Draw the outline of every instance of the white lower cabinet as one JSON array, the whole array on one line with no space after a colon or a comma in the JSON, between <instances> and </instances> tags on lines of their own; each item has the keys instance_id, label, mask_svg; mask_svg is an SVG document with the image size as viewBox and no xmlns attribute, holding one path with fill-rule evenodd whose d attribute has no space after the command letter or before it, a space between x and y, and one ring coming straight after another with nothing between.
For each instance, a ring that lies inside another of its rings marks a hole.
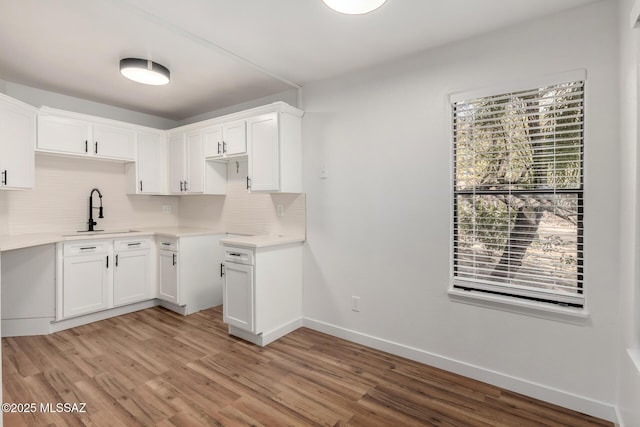
<instances>
[{"instance_id":1,"label":"white lower cabinet","mask_svg":"<svg viewBox=\"0 0 640 427\"><path fill-rule=\"evenodd\" d=\"M229 333L259 345L264 346L294 330L302 325L302 243L296 243L253 248L224 244L223 310L223 321L229 325Z\"/></svg>"},{"instance_id":2,"label":"white lower cabinet","mask_svg":"<svg viewBox=\"0 0 640 427\"><path fill-rule=\"evenodd\" d=\"M108 296L109 288L109 244L105 242L85 241L87 242L64 244L63 276L61 302L62 313L57 314L63 318L68 318L109 308L109 300Z\"/></svg>"},{"instance_id":3,"label":"white lower cabinet","mask_svg":"<svg viewBox=\"0 0 640 427\"><path fill-rule=\"evenodd\" d=\"M114 245L115 251L114 258L113 281L113 306L119 306L141 301L151 298L151 243L149 239L137 240L128 240L115 240Z\"/></svg>"},{"instance_id":4,"label":"white lower cabinet","mask_svg":"<svg viewBox=\"0 0 640 427\"><path fill-rule=\"evenodd\" d=\"M179 305L180 299L178 295L178 275L177 252L170 250L159 250L159 288L158 297L168 302Z\"/></svg>"},{"instance_id":5,"label":"white lower cabinet","mask_svg":"<svg viewBox=\"0 0 640 427\"><path fill-rule=\"evenodd\" d=\"M210 234L179 237L156 237L159 250L159 283L158 298L172 304L169 308L185 315L222 304L222 282L220 266L222 259L222 247L219 242L227 234Z\"/></svg>"},{"instance_id":6,"label":"white lower cabinet","mask_svg":"<svg viewBox=\"0 0 640 427\"><path fill-rule=\"evenodd\" d=\"M237 327L255 333L254 310L253 267L251 266L228 262L225 265L224 295L223 304L224 322Z\"/></svg>"},{"instance_id":7,"label":"white lower cabinet","mask_svg":"<svg viewBox=\"0 0 640 427\"><path fill-rule=\"evenodd\" d=\"M147 238L139 239L102 239L57 243L58 271L57 276L56 320L61 320L150 299L154 297L151 285L152 276L151 249L151 239Z\"/></svg>"}]
</instances>

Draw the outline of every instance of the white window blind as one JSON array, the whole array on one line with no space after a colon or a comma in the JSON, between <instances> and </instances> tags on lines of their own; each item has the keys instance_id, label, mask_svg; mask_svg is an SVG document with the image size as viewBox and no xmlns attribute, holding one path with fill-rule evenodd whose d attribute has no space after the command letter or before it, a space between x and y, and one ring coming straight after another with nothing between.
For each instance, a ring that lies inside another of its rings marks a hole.
<instances>
[{"instance_id":1,"label":"white window blind","mask_svg":"<svg viewBox=\"0 0 640 427\"><path fill-rule=\"evenodd\" d=\"M491 293L579 307L583 306L583 147L584 81L572 81L555 85L479 98L452 102L454 147L453 242L453 287L459 289Z\"/></svg>"}]
</instances>

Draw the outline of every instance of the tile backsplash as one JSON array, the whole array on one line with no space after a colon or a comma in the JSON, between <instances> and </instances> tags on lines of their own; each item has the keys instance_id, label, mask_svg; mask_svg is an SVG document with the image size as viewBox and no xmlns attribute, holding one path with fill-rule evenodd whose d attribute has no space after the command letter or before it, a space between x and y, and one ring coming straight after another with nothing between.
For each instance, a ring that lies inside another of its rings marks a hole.
<instances>
[{"instance_id":1,"label":"tile backsplash","mask_svg":"<svg viewBox=\"0 0 640 427\"><path fill-rule=\"evenodd\" d=\"M248 171L246 157L228 160L227 171L227 196L185 196L180 199L180 224L220 229L231 233L244 234L305 234L306 220L306 200L304 194L275 194L249 193L246 188L246 179ZM281 216L278 215L278 205L282 205Z\"/></svg>"},{"instance_id":2,"label":"tile backsplash","mask_svg":"<svg viewBox=\"0 0 640 427\"><path fill-rule=\"evenodd\" d=\"M240 234L305 234L305 194L264 194L248 193L246 189L247 163L246 158L228 161L227 196L192 195L188 196L160 196L126 195L124 165L120 163L91 159L65 157L37 154L36 159L35 190L0 191L0 234L14 234L44 232L67 232L86 229L88 217L88 199L91 189L99 188L103 195L104 219L97 219L97 229L117 229L156 226L190 226L203 227ZM171 212L164 213L162 208L168 206ZM94 196L94 205L99 206L98 198ZM99 213L95 209L94 219Z\"/></svg>"}]
</instances>

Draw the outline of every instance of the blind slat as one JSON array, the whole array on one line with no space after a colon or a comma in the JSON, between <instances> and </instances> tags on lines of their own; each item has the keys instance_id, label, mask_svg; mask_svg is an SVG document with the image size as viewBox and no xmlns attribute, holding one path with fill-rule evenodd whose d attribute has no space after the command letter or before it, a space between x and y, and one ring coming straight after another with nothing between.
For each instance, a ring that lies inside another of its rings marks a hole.
<instances>
[{"instance_id":1,"label":"blind slat","mask_svg":"<svg viewBox=\"0 0 640 427\"><path fill-rule=\"evenodd\" d=\"M454 285L487 292L494 292L561 303L581 305L583 300L583 197L583 157L584 81L576 81L545 87L452 103L454 147L454 218L453 257ZM536 190L535 193L518 193L518 190Z\"/></svg>"}]
</instances>

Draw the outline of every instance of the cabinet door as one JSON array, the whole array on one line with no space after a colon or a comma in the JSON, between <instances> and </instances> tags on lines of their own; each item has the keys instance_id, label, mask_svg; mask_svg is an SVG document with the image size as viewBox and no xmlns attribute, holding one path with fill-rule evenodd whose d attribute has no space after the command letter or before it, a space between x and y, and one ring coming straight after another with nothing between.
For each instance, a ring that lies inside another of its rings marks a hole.
<instances>
[{"instance_id":1,"label":"cabinet door","mask_svg":"<svg viewBox=\"0 0 640 427\"><path fill-rule=\"evenodd\" d=\"M37 147L39 150L71 154L76 154L87 155L89 151L89 145L91 141L91 127L89 123L78 120L67 118L44 115L38 116L37 123L38 130Z\"/></svg>"},{"instance_id":2,"label":"cabinet door","mask_svg":"<svg viewBox=\"0 0 640 427\"><path fill-rule=\"evenodd\" d=\"M250 150L249 157L249 167L250 191L279 191L280 187L279 152L278 123L278 116L276 112L253 117L248 120L248 137Z\"/></svg>"},{"instance_id":3,"label":"cabinet door","mask_svg":"<svg viewBox=\"0 0 640 427\"><path fill-rule=\"evenodd\" d=\"M178 252L162 250L159 253L159 298L172 303L176 304L180 303L178 284Z\"/></svg>"},{"instance_id":4,"label":"cabinet door","mask_svg":"<svg viewBox=\"0 0 640 427\"><path fill-rule=\"evenodd\" d=\"M125 160L135 160L135 133L133 130L111 126L101 125L93 125L93 143L91 148L92 152L95 156Z\"/></svg>"},{"instance_id":5,"label":"cabinet door","mask_svg":"<svg viewBox=\"0 0 640 427\"><path fill-rule=\"evenodd\" d=\"M203 130L203 135L204 145L203 150L205 158L212 158L221 157L223 153L223 141L222 126L215 126Z\"/></svg>"},{"instance_id":6,"label":"cabinet door","mask_svg":"<svg viewBox=\"0 0 640 427\"><path fill-rule=\"evenodd\" d=\"M223 125L223 151L227 156L246 154L247 150L246 121L244 119L239 121L231 122Z\"/></svg>"},{"instance_id":7,"label":"cabinet door","mask_svg":"<svg viewBox=\"0 0 640 427\"><path fill-rule=\"evenodd\" d=\"M35 111L0 99L0 188L34 188L34 154L36 134L36 115Z\"/></svg>"},{"instance_id":8,"label":"cabinet door","mask_svg":"<svg viewBox=\"0 0 640 427\"><path fill-rule=\"evenodd\" d=\"M158 134L138 132L137 137L137 156L136 163L138 183L136 192L142 194L158 194L162 192L162 170L166 167L162 163L162 137Z\"/></svg>"},{"instance_id":9,"label":"cabinet door","mask_svg":"<svg viewBox=\"0 0 640 427\"><path fill-rule=\"evenodd\" d=\"M113 285L113 302L114 306L122 305L144 300L149 299L150 279L150 250L140 251L121 252L115 254Z\"/></svg>"},{"instance_id":10,"label":"cabinet door","mask_svg":"<svg viewBox=\"0 0 640 427\"><path fill-rule=\"evenodd\" d=\"M256 333L255 329L255 325L253 277L253 267L251 266L227 262L225 265L225 272L223 286L223 321L228 324L235 326L244 330Z\"/></svg>"},{"instance_id":11,"label":"cabinet door","mask_svg":"<svg viewBox=\"0 0 640 427\"><path fill-rule=\"evenodd\" d=\"M186 140L187 170L186 179L186 193L204 193L204 160L202 136L202 131L196 131L187 135Z\"/></svg>"},{"instance_id":12,"label":"cabinet door","mask_svg":"<svg viewBox=\"0 0 640 427\"><path fill-rule=\"evenodd\" d=\"M169 157L168 161L169 169L169 193L181 194L184 190L185 170L185 134L175 134L170 136L168 147L168 153Z\"/></svg>"},{"instance_id":13,"label":"cabinet door","mask_svg":"<svg viewBox=\"0 0 640 427\"><path fill-rule=\"evenodd\" d=\"M104 309L109 308L108 291L108 254L96 254L92 255L65 257L63 264L63 317L66 318L93 312Z\"/></svg>"}]
</instances>

